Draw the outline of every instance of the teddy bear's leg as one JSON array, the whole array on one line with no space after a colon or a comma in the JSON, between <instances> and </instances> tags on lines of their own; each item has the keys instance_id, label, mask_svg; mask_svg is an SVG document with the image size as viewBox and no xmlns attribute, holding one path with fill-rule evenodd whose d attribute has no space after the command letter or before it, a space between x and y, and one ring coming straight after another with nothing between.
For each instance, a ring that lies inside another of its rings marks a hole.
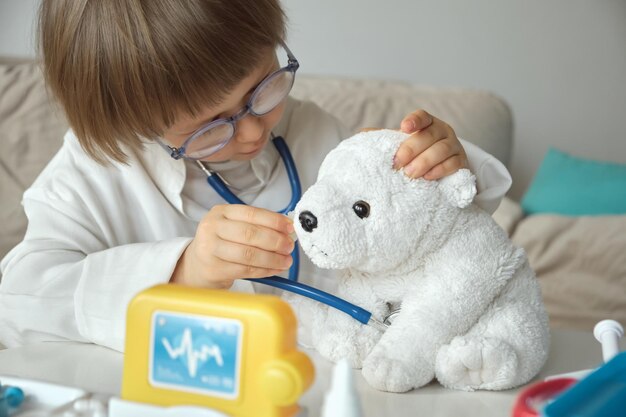
<instances>
[{"instance_id":1,"label":"teddy bear's leg","mask_svg":"<svg viewBox=\"0 0 626 417\"><path fill-rule=\"evenodd\" d=\"M311 349L314 348L314 334L318 333L319 324L326 321L328 307L323 304L305 297L289 292L285 292L281 298L289 303L293 310L297 318L298 323L297 332L297 338L300 346Z\"/></svg>"},{"instance_id":2,"label":"teddy bear's leg","mask_svg":"<svg viewBox=\"0 0 626 417\"><path fill-rule=\"evenodd\" d=\"M370 334L373 329L361 329L358 323L344 314L338 312L319 302L289 293L282 297L292 305L298 320L298 341L301 346L318 350L324 357L335 362L345 357L353 367L360 368L363 360L380 336L376 334Z\"/></svg>"},{"instance_id":3,"label":"teddy bear's leg","mask_svg":"<svg viewBox=\"0 0 626 417\"><path fill-rule=\"evenodd\" d=\"M423 337L423 333L419 331L420 327L424 328L409 310L403 306L400 314L382 336L378 343L367 357L363 363L363 376L370 385L379 390L391 392L405 392L422 386L430 382L435 377L434 366L436 351L434 346L428 338Z\"/></svg>"},{"instance_id":4,"label":"teddy bear's leg","mask_svg":"<svg viewBox=\"0 0 626 417\"><path fill-rule=\"evenodd\" d=\"M546 316L541 304L537 288L532 288L532 284L514 283L509 290L522 290L534 294L533 301L528 301L528 296L515 299L511 297L516 291L510 291L499 298L493 305L470 330L467 334L454 337L449 344L444 345L439 349L436 360L436 375L441 384L450 388L465 390L474 390L478 389L493 390L509 389L527 382L539 372L547 357L549 346L549 333Z\"/></svg>"},{"instance_id":5,"label":"teddy bear's leg","mask_svg":"<svg viewBox=\"0 0 626 417\"><path fill-rule=\"evenodd\" d=\"M369 326L365 326L361 324L353 318L332 308L327 308L327 314L323 320L319 316L313 324L313 342L314 346L319 353L326 358L335 362L345 358L353 368L361 368L363 361L376 344L381 336L381 332Z\"/></svg>"}]
</instances>

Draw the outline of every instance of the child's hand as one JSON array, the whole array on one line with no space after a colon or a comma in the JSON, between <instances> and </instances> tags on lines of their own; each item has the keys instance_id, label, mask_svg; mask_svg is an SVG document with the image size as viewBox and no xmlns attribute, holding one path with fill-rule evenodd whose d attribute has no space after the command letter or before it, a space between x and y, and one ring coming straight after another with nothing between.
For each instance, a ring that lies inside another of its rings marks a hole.
<instances>
[{"instance_id":1,"label":"child's hand","mask_svg":"<svg viewBox=\"0 0 626 417\"><path fill-rule=\"evenodd\" d=\"M429 180L435 180L453 173L462 168L468 168L467 156L453 129L446 123L423 110L418 110L404 117L401 123L401 131L413 134L403 142L397 152L394 159L394 168L399 169L403 167L406 175L412 178L424 177Z\"/></svg>"},{"instance_id":2,"label":"child's hand","mask_svg":"<svg viewBox=\"0 0 626 417\"><path fill-rule=\"evenodd\" d=\"M170 282L199 287L218 288L230 288L236 278L259 278L274 275L288 269L292 262L291 254L295 244L288 234L294 231L292 221L286 216L267 210L250 206L229 204L214 206L199 223L196 235L179 260Z\"/></svg>"}]
</instances>

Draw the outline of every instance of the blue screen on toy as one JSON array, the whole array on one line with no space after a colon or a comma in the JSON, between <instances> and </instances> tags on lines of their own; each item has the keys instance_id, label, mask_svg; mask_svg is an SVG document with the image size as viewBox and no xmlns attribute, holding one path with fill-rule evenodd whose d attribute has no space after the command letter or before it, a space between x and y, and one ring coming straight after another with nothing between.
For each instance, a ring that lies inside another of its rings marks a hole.
<instances>
[{"instance_id":1,"label":"blue screen on toy","mask_svg":"<svg viewBox=\"0 0 626 417\"><path fill-rule=\"evenodd\" d=\"M150 351L150 383L154 386L232 399L237 397L239 392L239 371L241 358L242 334L243 325L239 320L161 311L156 311L152 316Z\"/></svg>"}]
</instances>

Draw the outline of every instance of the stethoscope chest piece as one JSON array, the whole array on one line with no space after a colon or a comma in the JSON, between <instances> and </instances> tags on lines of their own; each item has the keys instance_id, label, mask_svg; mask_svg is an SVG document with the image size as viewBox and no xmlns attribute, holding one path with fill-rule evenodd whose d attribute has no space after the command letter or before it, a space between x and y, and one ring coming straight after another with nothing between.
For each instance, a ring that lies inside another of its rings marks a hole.
<instances>
[{"instance_id":1,"label":"stethoscope chest piece","mask_svg":"<svg viewBox=\"0 0 626 417\"><path fill-rule=\"evenodd\" d=\"M388 327L391 326L393 322L399 314L400 314L401 310L400 308L396 308L391 311L390 312L383 320L383 324Z\"/></svg>"}]
</instances>

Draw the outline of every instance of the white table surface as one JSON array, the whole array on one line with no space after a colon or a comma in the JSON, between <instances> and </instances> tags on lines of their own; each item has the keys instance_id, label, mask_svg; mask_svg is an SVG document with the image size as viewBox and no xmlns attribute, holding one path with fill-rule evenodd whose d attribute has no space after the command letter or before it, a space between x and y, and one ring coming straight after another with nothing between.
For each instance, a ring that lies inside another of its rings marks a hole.
<instances>
[{"instance_id":1,"label":"white table surface","mask_svg":"<svg viewBox=\"0 0 626 417\"><path fill-rule=\"evenodd\" d=\"M29 378L81 388L94 393L118 396L121 386L123 355L119 353L96 345L54 342L0 350L0 375ZM395 417L410 416L455 416L468 415L485 417L510 416L513 403L520 389L496 392L481 391L477 392L463 392L446 389L434 382L427 386L407 393L396 394L377 391L368 386L359 371L354 370L355 379L365 417L391 416ZM551 350L547 364L536 379L551 375L596 367L602 363L601 347L591 333L557 330L553 330ZM307 351L316 366L316 378L314 384L302 398L300 404L308 408L309 417L317 417L323 401L323 396L328 387L333 364L327 361L312 351Z\"/></svg>"}]
</instances>

